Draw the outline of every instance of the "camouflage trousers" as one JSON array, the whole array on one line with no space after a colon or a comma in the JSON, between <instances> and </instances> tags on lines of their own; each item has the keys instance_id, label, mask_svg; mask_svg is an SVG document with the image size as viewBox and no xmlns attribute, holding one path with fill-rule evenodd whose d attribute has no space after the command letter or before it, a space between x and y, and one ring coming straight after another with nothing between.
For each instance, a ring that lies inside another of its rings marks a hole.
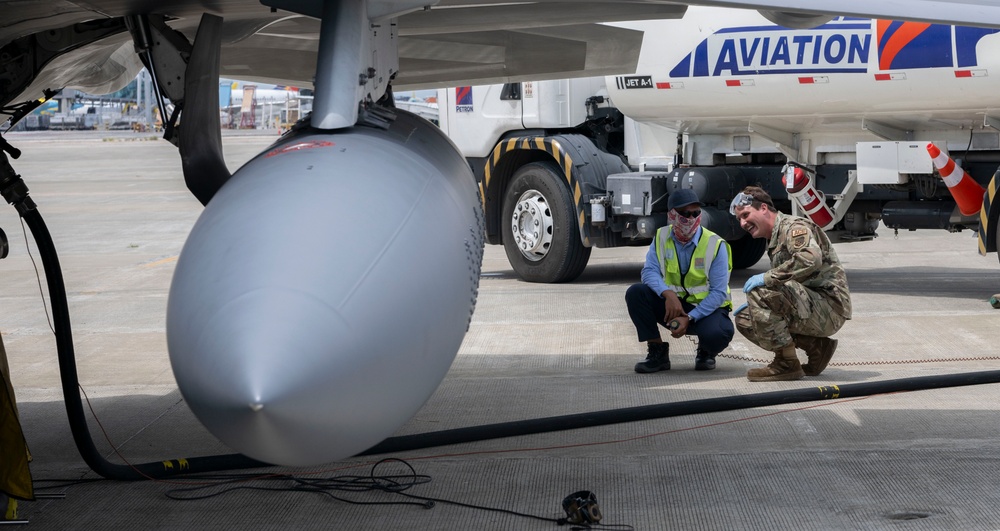
<instances>
[{"instance_id":1,"label":"camouflage trousers","mask_svg":"<svg viewBox=\"0 0 1000 531\"><path fill-rule=\"evenodd\" d=\"M9 377L9 369L2 339L0 337L0 494L23 500L34 500L33 485L28 463L31 459L18 418L12 387ZM0 500L4 502L0 508L0 520L13 519L17 505L0 496Z\"/></svg>"},{"instance_id":2,"label":"camouflage trousers","mask_svg":"<svg viewBox=\"0 0 1000 531\"><path fill-rule=\"evenodd\" d=\"M838 331L845 322L845 318L834 311L832 306L824 296L818 292L807 288L795 281L790 281L776 289L761 287L753 290L747 294L748 307L734 316L734 322L739 332L750 341L768 351L776 351L793 342L795 335L822 337L829 337Z\"/></svg>"}]
</instances>

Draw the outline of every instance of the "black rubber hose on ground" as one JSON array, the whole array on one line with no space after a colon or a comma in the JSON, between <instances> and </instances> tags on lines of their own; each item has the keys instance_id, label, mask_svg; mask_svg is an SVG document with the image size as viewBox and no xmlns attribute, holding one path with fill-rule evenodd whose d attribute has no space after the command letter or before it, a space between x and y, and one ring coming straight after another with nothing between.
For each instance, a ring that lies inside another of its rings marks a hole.
<instances>
[{"instance_id":1,"label":"black rubber hose on ground","mask_svg":"<svg viewBox=\"0 0 1000 531\"><path fill-rule=\"evenodd\" d=\"M804 402L865 396L887 393L994 383L1000 383L1000 371L979 372L909 378L885 381L814 387L764 393L723 397L634 407L503 423L395 437L386 440L360 455L391 453L505 437L510 437L628 422Z\"/></svg>"},{"instance_id":2,"label":"black rubber hose on ground","mask_svg":"<svg viewBox=\"0 0 1000 531\"><path fill-rule=\"evenodd\" d=\"M399 452L485 440L591 427L619 423L803 402L856 397L888 393L994 383L1000 383L1000 371L976 372L911 378L874 382L804 388L782 391L642 406L453 429L389 438L359 455L363 456ZM119 480L157 479L195 473L273 466L240 454L233 454L179 459L134 465L120 465L109 462L97 451L88 428L80 395L66 294L58 259L49 233L37 209L24 212L23 217L34 235L44 266L52 307L63 392L73 437L84 461L98 474L108 479Z\"/></svg>"},{"instance_id":3,"label":"black rubber hose on ground","mask_svg":"<svg viewBox=\"0 0 1000 531\"><path fill-rule=\"evenodd\" d=\"M21 214L34 238L42 260L51 303L62 387L70 428L77 447L84 460L93 471L108 479L126 480L158 479L184 474L214 471L250 468L270 465L239 454L187 458L132 465L122 465L109 462L97 450L88 428L80 393L66 293L58 257L48 229L37 209L31 209Z\"/></svg>"}]
</instances>

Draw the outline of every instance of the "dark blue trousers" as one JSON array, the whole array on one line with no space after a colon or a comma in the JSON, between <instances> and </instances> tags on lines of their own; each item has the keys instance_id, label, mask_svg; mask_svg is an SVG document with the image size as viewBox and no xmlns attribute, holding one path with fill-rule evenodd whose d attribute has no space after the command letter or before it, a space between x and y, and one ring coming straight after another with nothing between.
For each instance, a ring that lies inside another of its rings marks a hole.
<instances>
[{"instance_id":1,"label":"dark blue trousers","mask_svg":"<svg viewBox=\"0 0 1000 531\"><path fill-rule=\"evenodd\" d=\"M666 327L664 320L666 313L664 300L644 283L636 283L628 289L625 296L629 314L637 330L639 342L644 342L662 337L657 325ZM696 321L688 327L686 335L695 335L698 339L698 349L714 356L726 348L734 336L735 330L729 315L729 309L720 308L710 314ZM696 306L681 300L685 312L690 312Z\"/></svg>"}]
</instances>

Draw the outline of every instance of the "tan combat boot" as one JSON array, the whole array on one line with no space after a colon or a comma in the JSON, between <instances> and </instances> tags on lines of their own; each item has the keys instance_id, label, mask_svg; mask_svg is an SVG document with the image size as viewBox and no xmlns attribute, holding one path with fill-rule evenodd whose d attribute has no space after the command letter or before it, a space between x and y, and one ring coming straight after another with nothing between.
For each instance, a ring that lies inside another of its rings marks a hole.
<instances>
[{"instance_id":1,"label":"tan combat boot","mask_svg":"<svg viewBox=\"0 0 1000 531\"><path fill-rule=\"evenodd\" d=\"M767 367L748 370L747 376L749 380L753 382L774 381L788 381L800 379L805 375L796 354L794 344L789 344L776 351L774 360Z\"/></svg>"},{"instance_id":2,"label":"tan combat boot","mask_svg":"<svg viewBox=\"0 0 1000 531\"><path fill-rule=\"evenodd\" d=\"M806 352L808 362L802 366L803 371L806 376L817 376L824 370L830 361L837 347L838 341L833 338L805 336L798 336L795 343Z\"/></svg>"}]
</instances>

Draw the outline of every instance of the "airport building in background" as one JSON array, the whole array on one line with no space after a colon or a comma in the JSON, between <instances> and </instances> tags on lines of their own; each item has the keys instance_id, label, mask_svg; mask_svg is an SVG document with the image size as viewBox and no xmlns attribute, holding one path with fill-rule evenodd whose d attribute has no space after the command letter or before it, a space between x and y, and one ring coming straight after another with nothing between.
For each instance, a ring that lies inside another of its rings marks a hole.
<instances>
[{"instance_id":1,"label":"airport building in background","mask_svg":"<svg viewBox=\"0 0 1000 531\"><path fill-rule=\"evenodd\" d=\"M93 95L72 89L65 89L13 126L14 131L67 130L129 130L139 132L162 131L163 122L148 72L144 68L129 85L115 93L106 95ZM220 79L219 92L220 124L223 129L268 130L285 131L312 110L312 89L224 79ZM396 95L397 107L413 112L437 124L436 91L415 91ZM166 103L168 115L173 108L168 99Z\"/></svg>"}]
</instances>

